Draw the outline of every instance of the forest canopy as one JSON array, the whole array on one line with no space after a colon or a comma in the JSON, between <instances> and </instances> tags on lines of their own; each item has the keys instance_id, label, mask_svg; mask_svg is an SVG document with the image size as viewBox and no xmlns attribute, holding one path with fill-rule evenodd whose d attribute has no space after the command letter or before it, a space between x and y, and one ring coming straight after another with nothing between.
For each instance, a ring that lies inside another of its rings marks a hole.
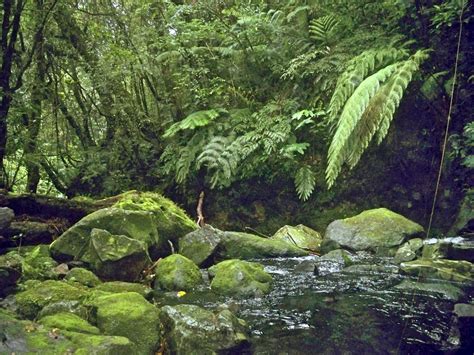
<instances>
[{"instance_id":1,"label":"forest canopy","mask_svg":"<svg viewBox=\"0 0 474 355\"><path fill-rule=\"evenodd\" d=\"M300 199L306 201L317 187L326 189L336 184L348 170L356 166L368 148L383 144L403 101L409 99L412 105L424 105L437 139L442 139L448 114L451 118L450 158L465 177L474 166L473 152L472 93L472 7L466 0L376 0L241 1L221 0L186 1L128 0L3 0L1 4L0 139L0 186L8 190L59 194L70 197L78 195L105 196L131 188L197 190L226 188L239 181L255 179L266 181L290 178Z\"/></svg>"}]
</instances>

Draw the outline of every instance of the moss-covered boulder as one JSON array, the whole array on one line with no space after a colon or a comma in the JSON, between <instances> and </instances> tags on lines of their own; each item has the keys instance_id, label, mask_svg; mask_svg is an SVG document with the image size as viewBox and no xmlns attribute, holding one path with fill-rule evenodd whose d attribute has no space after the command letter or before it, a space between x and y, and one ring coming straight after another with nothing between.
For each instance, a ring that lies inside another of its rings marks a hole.
<instances>
[{"instance_id":1,"label":"moss-covered boulder","mask_svg":"<svg viewBox=\"0 0 474 355\"><path fill-rule=\"evenodd\" d=\"M404 243L397 251L394 258L395 263L399 263L409 261L416 259L421 253L423 246L423 240L420 238L414 238Z\"/></svg>"},{"instance_id":2,"label":"moss-covered boulder","mask_svg":"<svg viewBox=\"0 0 474 355\"><path fill-rule=\"evenodd\" d=\"M321 276L340 271L344 268L349 266L353 264L353 255L347 251L342 249L333 250L317 259L315 263L314 272L315 275L319 275Z\"/></svg>"},{"instance_id":3,"label":"moss-covered boulder","mask_svg":"<svg viewBox=\"0 0 474 355\"><path fill-rule=\"evenodd\" d=\"M0 309L0 337L2 340L0 343L0 354L69 354L86 355L90 354L105 355L126 355L131 354L133 350L131 341L124 337L99 335L68 331L27 321L15 319L13 315L6 312Z\"/></svg>"},{"instance_id":4,"label":"moss-covered boulder","mask_svg":"<svg viewBox=\"0 0 474 355\"><path fill-rule=\"evenodd\" d=\"M64 233L50 245L50 249L52 256L56 259L61 261L78 260L88 263L92 261L90 257L94 254L90 252L91 238L91 233L93 229L99 229L108 231L111 235L121 235L143 243L147 249L160 243L155 220L152 212L140 211L131 211L118 208L105 208L92 213L83 218Z\"/></svg>"},{"instance_id":5,"label":"moss-covered boulder","mask_svg":"<svg viewBox=\"0 0 474 355\"><path fill-rule=\"evenodd\" d=\"M31 250L25 253L22 264L23 274L24 279L35 279L39 280L56 279L60 276L54 269L59 265L51 256L49 250L49 245L38 245Z\"/></svg>"},{"instance_id":6,"label":"moss-covered boulder","mask_svg":"<svg viewBox=\"0 0 474 355\"><path fill-rule=\"evenodd\" d=\"M416 237L423 233L423 227L416 223L400 215L385 208L380 208L365 211L356 216L332 222L327 228L324 238L322 248L324 248L324 244L332 244L334 249L338 247L356 251L365 250L382 253L381 254L389 252L401 245L405 241Z\"/></svg>"},{"instance_id":7,"label":"moss-covered boulder","mask_svg":"<svg viewBox=\"0 0 474 355\"><path fill-rule=\"evenodd\" d=\"M196 223L191 220L183 210L172 201L158 193L150 192L143 192L131 191L118 196L118 202L113 206L126 210L141 211L145 211L153 213L161 240L170 240L175 243L182 237L193 230L197 229Z\"/></svg>"},{"instance_id":8,"label":"moss-covered boulder","mask_svg":"<svg viewBox=\"0 0 474 355\"><path fill-rule=\"evenodd\" d=\"M139 354L153 354L159 347L159 328L158 309L143 298L140 294L133 292L111 294L97 297L91 301L92 312L96 315L96 324L103 334L122 336L129 338L134 344L134 349L132 353Z\"/></svg>"},{"instance_id":9,"label":"moss-covered boulder","mask_svg":"<svg viewBox=\"0 0 474 355\"><path fill-rule=\"evenodd\" d=\"M450 281L464 282L470 284L474 281L474 264L467 261L442 259L417 259L417 260L401 263L400 266L401 271L406 274L415 276L419 276L424 279L438 279Z\"/></svg>"},{"instance_id":10,"label":"moss-covered boulder","mask_svg":"<svg viewBox=\"0 0 474 355\"><path fill-rule=\"evenodd\" d=\"M223 310L215 313L195 305L190 305L184 304L175 306L165 306L160 309L160 320L162 324L162 342L166 353L179 355L190 354L209 354L238 353L249 345L249 333L247 325L243 320L239 319L228 310Z\"/></svg>"},{"instance_id":11,"label":"moss-covered boulder","mask_svg":"<svg viewBox=\"0 0 474 355\"><path fill-rule=\"evenodd\" d=\"M89 319L89 312L87 308L82 304L82 300L73 300L71 301L59 301L51 303L42 308L40 312L38 313L37 318L39 319L47 316L51 316L60 313L64 313L73 314L85 320Z\"/></svg>"},{"instance_id":12,"label":"moss-covered boulder","mask_svg":"<svg viewBox=\"0 0 474 355\"><path fill-rule=\"evenodd\" d=\"M304 225L301 224L296 226L292 226L286 225L279 229L270 239L276 240L280 240L285 241L298 247L304 249L316 252L320 252L320 248L322 240L322 236L316 231Z\"/></svg>"},{"instance_id":13,"label":"moss-covered boulder","mask_svg":"<svg viewBox=\"0 0 474 355\"><path fill-rule=\"evenodd\" d=\"M10 252L4 255L0 255L0 297L3 297L12 292L13 292L17 282L20 278L22 274L22 257L16 252Z\"/></svg>"},{"instance_id":14,"label":"moss-covered boulder","mask_svg":"<svg viewBox=\"0 0 474 355\"><path fill-rule=\"evenodd\" d=\"M75 332L93 334L100 334L99 328L95 327L82 318L72 313L61 312L53 315L44 316L37 322L49 328L57 328L63 330L71 331Z\"/></svg>"},{"instance_id":15,"label":"moss-covered boulder","mask_svg":"<svg viewBox=\"0 0 474 355\"><path fill-rule=\"evenodd\" d=\"M215 257L220 243L225 233L209 225L207 225L190 233L189 233L179 240L179 252L183 255L191 260L200 267L209 267L215 263Z\"/></svg>"},{"instance_id":16,"label":"moss-covered boulder","mask_svg":"<svg viewBox=\"0 0 474 355\"><path fill-rule=\"evenodd\" d=\"M139 279L144 268L151 263L145 243L142 241L133 239L123 235L111 235L108 231L94 228L91 232L89 249L83 256L84 261L88 261L90 266L98 276L106 280L134 281Z\"/></svg>"},{"instance_id":17,"label":"moss-covered boulder","mask_svg":"<svg viewBox=\"0 0 474 355\"><path fill-rule=\"evenodd\" d=\"M66 301L81 300L85 298L87 294L87 290L84 288L77 287L61 281L51 280L46 280L48 281L40 282L26 290L15 295L15 299L18 307L18 312L25 317L32 319L40 312L42 308L50 304L61 301Z\"/></svg>"},{"instance_id":18,"label":"moss-covered boulder","mask_svg":"<svg viewBox=\"0 0 474 355\"><path fill-rule=\"evenodd\" d=\"M221 242L218 249L217 260L236 259L251 259L260 258L283 257L295 257L308 255L308 253L304 250L286 242L278 240L273 240L246 233L236 232L224 232Z\"/></svg>"},{"instance_id":19,"label":"moss-covered boulder","mask_svg":"<svg viewBox=\"0 0 474 355\"><path fill-rule=\"evenodd\" d=\"M178 291L182 290L187 291L191 290L203 282L202 275L197 265L189 259L179 254L174 254L159 261L155 269L155 273L154 288L158 290L173 291Z\"/></svg>"},{"instance_id":20,"label":"moss-covered boulder","mask_svg":"<svg viewBox=\"0 0 474 355\"><path fill-rule=\"evenodd\" d=\"M260 297L270 292L272 281L272 277L265 271L262 265L257 263L233 259L221 262L213 267L209 268L209 275L212 279L211 288L215 293L223 295L241 297Z\"/></svg>"},{"instance_id":21,"label":"moss-covered boulder","mask_svg":"<svg viewBox=\"0 0 474 355\"><path fill-rule=\"evenodd\" d=\"M85 286L90 287L94 287L100 284L101 284L101 280L92 272L86 269L82 268L72 268L65 276L65 280L67 280L73 282L77 282Z\"/></svg>"},{"instance_id":22,"label":"moss-covered boulder","mask_svg":"<svg viewBox=\"0 0 474 355\"><path fill-rule=\"evenodd\" d=\"M148 286L143 284L118 281L111 281L109 282L105 282L101 284L94 288L94 291L98 291L110 293L115 293L134 292L139 294L147 299L152 299L153 290Z\"/></svg>"}]
</instances>

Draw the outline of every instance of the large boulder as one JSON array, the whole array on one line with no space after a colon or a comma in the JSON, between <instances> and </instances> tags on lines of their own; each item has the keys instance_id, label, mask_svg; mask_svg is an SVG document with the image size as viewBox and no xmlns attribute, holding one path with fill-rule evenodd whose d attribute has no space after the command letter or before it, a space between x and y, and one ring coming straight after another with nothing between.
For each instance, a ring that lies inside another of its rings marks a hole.
<instances>
[{"instance_id":1,"label":"large boulder","mask_svg":"<svg viewBox=\"0 0 474 355\"><path fill-rule=\"evenodd\" d=\"M385 208L379 208L365 211L358 215L353 217L334 221L328 226L324 237L323 244L332 244L334 248L340 247L351 250L358 251L365 250L382 253L385 253L399 246L405 241L416 237L423 233L423 227L416 223L400 215Z\"/></svg>"},{"instance_id":2,"label":"large boulder","mask_svg":"<svg viewBox=\"0 0 474 355\"><path fill-rule=\"evenodd\" d=\"M92 313L96 315L95 323L102 333L108 335L123 336L129 338L134 344L134 351L130 353L141 354L154 354L159 347L159 328L158 309L143 298L140 294L133 292L128 292L124 293L108 294L97 297L89 301Z\"/></svg>"},{"instance_id":3,"label":"large boulder","mask_svg":"<svg viewBox=\"0 0 474 355\"><path fill-rule=\"evenodd\" d=\"M322 236L316 231L304 225L301 224L296 226L292 226L286 225L279 229L270 239L284 241L294 245L300 248L316 252L320 252L320 248L322 240Z\"/></svg>"},{"instance_id":4,"label":"large boulder","mask_svg":"<svg viewBox=\"0 0 474 355\"><path fill-rule=\"evenodd\" d=\"M174 254L159 261L155 269L155 277L154 286L156 290L174 291L178 291L182 290L187 291L191 290L203 282L202 275L197 265L189 259L179 254Z\"/></svg>"},{"instance_id":5,"label":"large boulder","mask_svg":"<svg viewBox=\"0 0 474 355\"><path fill-rule=\"evenodd\" d=\"M109 280L134 281L140 278L141 273L147 265L151 264L145 243L139 240L133 239L123 235L111 235L108 231L94 228L91 232L89 248L80 260L89 263L90 266L98 276L104 279Z\"/></svg>"},{"instance_id":6,"label":"large boulder","mask_svg":"<svg viewBox=\"0 0 474 355\"><path fill-rule=\"evenodd\" d=\"M87 295L87 291L83 288L74 286L62 281L48 280L43 282L39 282L26 290L15 295L15 299L18 307L18 312L24 317L32 319L46 306L53 303L61 301L68 301L83 300Z\"/></svg>"},{"instance_id":7,"label":"large boulder","mask_svg":"<svg viewBox=\"0 0 474 355\"><path fill-rule=\"evenodd\" d=\"M237 232L224 232L210 226L206 226L187 235L180 240L180 253L188 258L201 267L208 267L220 261L230 259L250 259L280 257L295 257L308 255L308 252L294 245L285 241L265 238L252 234Z\"/></svg>"},{"instance_id":8,"label":"large boulder","mask_svg":"<svg viewBox=\"0 0 474 355\"><path fill-rule=\"evenodd\" d=\"M225 233L209 225L203 227L185 235L179 242L179 252L199 266L206 268L216 263L214 259L221 241Z\"/></svg>"},{"instance_id":9,"label":"large boulder","mask_svg":"<svg viewBox=\"0 0 474 355\"><path fill-rule=\"evenodd\" d=\"M118 202L113 206L127 210L151 212L154 215L158 232L162 241L171 241L175 243L183 236L198 228L196 223L190 219L185 212L172 201L158 193L150 192L143 192L131 191L118 196Z\"/></svg>"},{"instance_id":10,"label":"large boulder","mask_svg":"<svg viewBox=\"0 0 474 355\"><path fill-rule=\"evenodd\" d=\"M7 207L0 207L0 233L8 227L9 227L15 216L13 210Z\"/></svg>"},{"instance_id":11,"label":"large boulder","mask_svg":"<svg viewBox=\"0 0 474 355\"><path fill-rule=\"evenodd\" d=\"M28 321L15 319L13 315L1 310L0 311L0 347L0 354L70 354L72 353L80 355L90 354L105 355L126 355L131 354L133 350L131 341L125 337L109 336L70 331L48 325L41 325Z\"/></svg>"},{"instance_id":12,"label":"large boulder","mask_svg":"<svg viewBox=\"0 0 474 355\"><path fill-rule=\"evenodd\" d=\"M147 249L160 243L155 221L152 213L143 211L130 211L118 208L105 208L92 213L82 219L70 228L51 244L50 249L52 255L55 259L63 261L76 260L81 260L87 262L91 262L88 258L90 255L89 251L91 242L91 233L93 229L100 229L108 231L111 235L121 235L143 243Z\"/></svg>"},{"instance_id":13,"label":"large boulder","mask_svg":"<svg viewBox=\"0 0 474 355\"><path fill-rule=\"evenodd\" d=\"M401 263L400 266L401 271L406 274L428 279L430 278L450 281L465 282L469 284L474 281L474 264L467 261L440 259L417 259L417 260Z\"/></svg>"},{"instance_id":14,"label":"large boulder","mask_svg":"<svg viewBox=\"0 0 474 355\"><path fill-rule=\"evenodd\" d=\"M241 297L260 297L270 292L272 281L271 275L264 271L263 265L257 263L233 259L221 262L208 269L209 275L212 279L211 286L213 292L223 295Z\"/></svg>"},{"instance_id":15,"label":"large boulder","mask_svg":"<svg viewBox=\"0 0 474 355\"><path fill-rule=\"evenodd\" d=\"M238 353L248 346L249 334L248 328L244 321L238 318L228 310L223 310L215 313L195 305L190 305L185 304L174 306L165 306L160 309L160 320L162 324L163 339L162 342L166 353L179 355L190 354L207 354Z\"/></svg>"},{"instance_id":16,"label":"large boulder","mask_svg":"<svg viewBox=\"0 0 474 355\"><path fill-rule=\"evenodd\" d=\"M284 257L295 257L308 255L308 252L296 246L280 240L273 240L246 233L238 232L224 232L224 234L220 244L217 256L217 260L236 259L252 259L261 258Z\"/></svg>"}]
</instances>

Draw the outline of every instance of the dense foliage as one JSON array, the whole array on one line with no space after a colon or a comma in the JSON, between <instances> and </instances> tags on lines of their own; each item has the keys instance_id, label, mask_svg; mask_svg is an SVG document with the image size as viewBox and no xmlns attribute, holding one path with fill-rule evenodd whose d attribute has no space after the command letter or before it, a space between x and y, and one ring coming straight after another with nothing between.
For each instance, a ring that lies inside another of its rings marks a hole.
<instances>
[{"instance_id":1,"label":"dense foliage","mask_svg":"<svg viewBox=\"0 0 474 355\"><path fill-rule=\"evenodd\" d=\"M404 96L430 106L435 132L441 138L453 91L451 158L466 169L472 169L472 84L471 36L472 8L466 0L426 1L321 0L257 1L207 0L203 1L133 0L108 1L2 0L2 18L0 92L0 185L18 191L60 193L70 196L80 194L107 195L131 188L165 189L178 185L185 189L214 189L230 186L233 182L254 178L266 181L291 176L300 199L307 200L326 171L327 188L333 185L341 172L356 165L371 142L382 144ZM459 70L454 78L455 62ZM458 37L461 45L457 56Z\"/></svg>"}]
</instances>

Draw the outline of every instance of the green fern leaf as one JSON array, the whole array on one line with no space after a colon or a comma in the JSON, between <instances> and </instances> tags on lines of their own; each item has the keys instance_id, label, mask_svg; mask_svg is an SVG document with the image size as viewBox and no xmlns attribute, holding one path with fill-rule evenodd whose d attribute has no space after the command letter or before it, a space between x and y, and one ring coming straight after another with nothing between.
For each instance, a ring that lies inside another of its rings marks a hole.
<instances>
[{"instance_id":1,"label":"green fern leaf","mask_svg":"<svg viewBox=\"0 0 474 355\"><path fill-rule=\"evenodd\" d=\"M337 123L337 127L328 151L328 165L326 171L326 178L329 188L333 185L343 166L346 162L351 169L355 166L375 135L377 143L381 142L386 135L394 114L399 105L403 95L414 74L419 68L420 63L427 58L427 51L419 51L407 60L388 65L365 79L354 91L345 104Z\"/></svg>"},{"instance_id":2,"label":"green fern leaf","mask_svg":"<svg viewBox=\"0 0 474 355\"><path fill-rule=\"evenodd\" d=\"M164 138L172 137L179 132L185 130L193 130L199 127L207 126L209 124L222 114L228 111L221 109L211 109L209 110L198 111L189 115L181 121L175 123L169 127L163 135Z\"/></svg>"},{"instance_id":3,"label":"green fern leaf","mask_svg":"<svg viewBox=\"0 0 474 355\"><path fill-rule=\"evenodd\" d=\"M322 42L322 43L326 44L330 41L331 35L339 22L332 16L328 15L311 21L309 26L309 30L310 38L318 42Z\"/></svg>"},{"instance_id":4,"label":"green fern leaf","mask_svg":"<svg viewBox=\"0 0 474 355\"><path fill-rule=\"evenodd\" d=\"M299 198L304 201L308 200L312 193L313 193L316 181L316 178L314 173L308 165L303 165L297 172L295 178L295 184L297 192Z\"/></svg>"}]
</instances>

